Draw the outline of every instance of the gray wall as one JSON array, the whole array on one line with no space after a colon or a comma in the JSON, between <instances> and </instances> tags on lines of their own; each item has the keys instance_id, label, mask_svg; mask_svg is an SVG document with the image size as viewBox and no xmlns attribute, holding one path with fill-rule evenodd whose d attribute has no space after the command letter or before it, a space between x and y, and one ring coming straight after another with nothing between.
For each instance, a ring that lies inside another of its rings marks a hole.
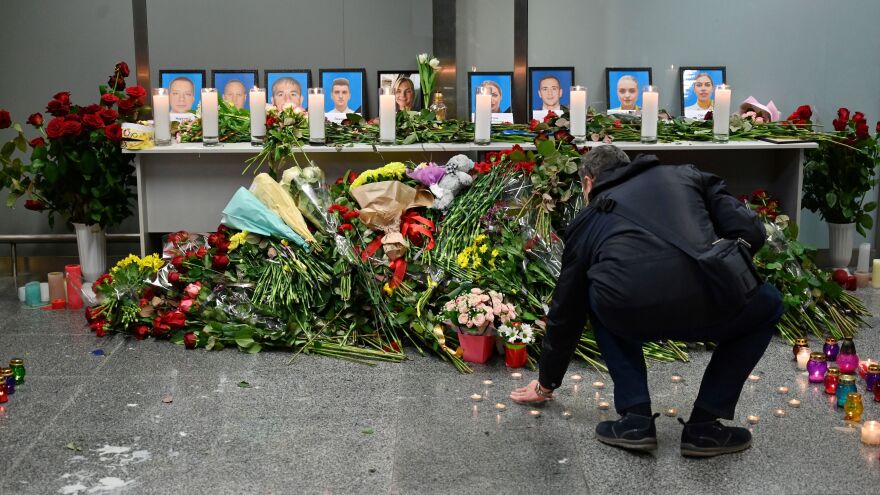
<instances>
[{"instance_id":1,"label":"gray wall","mask_svg":"<svg viewBox=\"0 0 880 495\"><path fill-rule=\"evenodd\" d=\"M651 65L666 108L678 109L676 84L679 65L726 64L736 100L752 94L761 100L773 99L784 113L804 102L816 105L818 122L830 124L838 105L864 111L872 121L880 117L880 64L876 63L880 47L880 2L873 0L824 1L820 0L746 0L718 3L690 0L648 2L633 0L544 0L530 2L529 39L529 65L575 65L579 83L589 86L593 106L604 106L603 68L616 65ZM319 67L366 67L370 106L375 111L375 71L414 66L414 54L431 50L431 0L359 0L230 2L226 0L148 0L150 55L154 81L160 68L312 68L315 78ZM92 97L114 63L123 59L134 65L131 5L128 0L7 0L4 4L4 29L0 30L0 63L5 75L0 84L0 107L9 109L19 122L45 105L51 95L60 90L72 90L74 99ZM466 74L474 65L479 70L513 70L513 0L457 0L457 72L460 115L466 115ZM45 216L25 210L19 204L14 211L0 208L0 233L48 233ZM802 229L804 239L823 248L828 243L824 225L807 212ZM136 224L132 219L117 230L135 232ZM57 247L29 248L41 254L57 252ZM0 256L8 255L8 247L0 245Z\"/></svg>"}]
</instances>

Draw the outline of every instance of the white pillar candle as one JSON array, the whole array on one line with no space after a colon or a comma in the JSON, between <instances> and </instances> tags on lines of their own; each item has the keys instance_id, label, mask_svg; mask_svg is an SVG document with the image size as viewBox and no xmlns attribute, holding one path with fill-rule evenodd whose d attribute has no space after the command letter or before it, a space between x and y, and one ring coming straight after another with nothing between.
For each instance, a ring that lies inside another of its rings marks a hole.
<instances>
[{"instance_id":1,"label":"white pillar candle","mask_svg":"<svg viewBox=\"0 0 880 495\"><path fill-rule=\"evenodd\" d=\"M474 130L475 136L473 141L477 144L489 144L491 133L491 94L488 87L481 87L477 89L475 100L475 117L474 121L475 125Z\"/></svg>"},{"instance_id":2,"label":"white pillar candle","mask_svg":"<svg viewBox=\"0 0 880 495\"><path fill-rule=\"evenodd\" d=\"M203 146L212 146L219 144L219 129L218 96L216 88L204 88L201 92L201 109L202 131Z\"/></svg>"},{"instance_id":3,"label":"white pillar candle","mask_svg":"<svg viewBox=\"0 0 880 495\"><path fill-rule=\"evenodd\" d=\"M800 370L807 370L807 364L810 358L810 354L811 352L809 348L805 347L800 348L796 357L797 361L797 368Z\"/></svg>"},{"instance_id":4,"label":"white pillar candle","mask_svg":"<svg viewBox=\"0 0 880 495\"><path fill-rule=\"evenodd\" d=\"M874 259L873 264L872 277L871 284L873 288L880 288L880 259Z\"/></svg>"},{"instance_id":5,"label":"white pillar candle","mask_svg":"<svg viewBox=\"0 0 880 495\"><path fill-rule=\"evenodd\" d=\"M867 445L880 445L880 422L876 421L867 421L862 425L861 432L861 442Z\"/></svg>"},{"instance_id":6,"label":"white pillar candle","mask_svg":"<svg viewBox=\"0 0 880 495\"><path fill-rule=\"evenodd\" d=\"M396 113L395 96L393 90L390 86L385 86L380 89L379 103L380 109L379 113L380 127L380 134L379 139L382 144L395 144L396 120Z\"/></svg>"},{"instance_id":7,"label":"white pillar candle","mask_svg":"<svg viewBox=\"0 0 880 495\"><path fill-rule=\"evenodd\" d=\"M713 107L713 134L716 142L727 142L729 139L729 127L731 94L731 90L729 86L725 84L721 84L716 87L715 92L715 97Z\"/></svg>"},{"instance_id":8,"label":"white pillar candle","mask_svg":"<svg viewBox=\"0 0 880 495\"><path fill-rule=\"evenodd\" d=\"M171 144L170 127L170 102L168 93L165 88L154 88L152 98L154 129L154 141L157 146L165 146Z\"/></svg>"},{"instance_id":9,"label":"white pillar candle","mask_svg":"<svg viewBox=\"0 0 880 495\"><path fill-rule=\"evenodd\" d=\"M325 136L324 93L322 88L309 88L308 93L308 105L309 127L310 134L309 141L312 144L324 144L325 140Z\"/></svg>"},{"instance_id":10,"label":"white pillar candle","mask_svg":"<svg viewBox=\"0 0 880 495\"><path fill-rule=\"evenodd\" d=\"M572 86L570 90L570 106L569 104L570 130L571 134L575 137L576 142L584 142L586 138L586 115L587 109L586 105L587 99L587 88L583 86Z\"/></svg>"},{"instance_id":11,"label":"white pillar candle","mask_svg":"<svg viewBox=\"0 0 880 495\"><path fill-rule=\"evenodd\" d=\"M641 143L652 144L657 142L657 125L659 105L659 94L655 86L646 86L643 91L642 96L641 127Z\"/></svg>"},{"instance_id":12,"label":"white pillar candle","mask_svg":"<svg viewBox=\"0 0 880 495\"><path fill-rule=\"evenodd\" d=\"M266 135L266 90L255 86L249 91L249 104L251 124L250 126L251 138L251 144L255 146L262 146Z\"/></svg>"},{"instance_id":13,"label":"white pillar candle","mask_svg":"<svg viewBox=\"0 0 880 495\"><path fill-rule=\"evenodd\" d=\"M859 247L859 252L857 266L857 272L867 272L869 269L870 253L871 247L870 243L861 243Z\"/></svg>"}]
</instances>

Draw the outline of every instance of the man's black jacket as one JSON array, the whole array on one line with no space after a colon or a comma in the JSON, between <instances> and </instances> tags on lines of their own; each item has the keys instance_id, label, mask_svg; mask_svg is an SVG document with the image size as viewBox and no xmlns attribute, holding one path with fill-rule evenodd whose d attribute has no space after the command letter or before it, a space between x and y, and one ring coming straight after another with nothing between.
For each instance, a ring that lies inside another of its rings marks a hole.
<instances>
[{"instance_id":1,"label":"man's black jacket","mask_svg":"<svg viewBox=\"0 0 880 495\"><path fill-rule=\"evenodd\" d=\"M547 388L558 388L584 328L588 314L615 334L640 341L672 338L682 340L705 339L692 332L717 322L718 312L695 261L675 247L619 216L585 207L566 229L565 246L561 270L548 316L548 325L540 361L540 383ZM620 163L600 175L590 194L591 200L600 195L627 205L647 218L676 232L699 252L704 252L719 238L741 238L751 244L753 254L764 244L765 234L762 223L752 211L727 192L724 181L691 165L661 165L655 155L641 155L630 163Z\"/></svg>"}]
</instances>

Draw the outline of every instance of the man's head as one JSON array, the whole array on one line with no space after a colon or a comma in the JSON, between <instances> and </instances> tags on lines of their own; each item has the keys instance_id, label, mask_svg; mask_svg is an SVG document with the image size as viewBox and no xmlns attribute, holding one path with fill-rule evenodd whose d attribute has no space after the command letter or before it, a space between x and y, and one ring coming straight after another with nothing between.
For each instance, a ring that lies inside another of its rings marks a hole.
<instances>
[{"instance_id":1,"label":"man's head","mask_svg":"<svg viewBox=\"0 0 880 495\"><path fill-rule=\"evenodd\" d=\"M561 85L557 77L550 75L540 78L539 85L539 94L545 106L555 108L559 103L561 95Z\"/></svg>"},{"instance_id":2,"label":"man's head","mask_svg":"<svg viewBox=\"0 0 880 495\"><path fill-rule=\"evenodd\" d=\"M235 107L240 109L244 107L246 96L246 90L244 85L240 80L234 79L228 82L224 87L223 94L223 99L228 102L234 105Z\"/></svg>"},{"instance_id":3,"label":"man's head","mask_svg":"<svg viewBox=\"0 0 880 495\"><path fill-rule=\"evenodd\" d=\"M602 145L593 147L582 159L579 169L585 200L588 200L589 193L597 179L606 171L620 162L629 163L630 159L621 149L613 145Z\"/></svg>"},{"instance_id":4,"label":"man's head","mask_svg":"<svg viewBox=\"0 0 880 495\"><path fill-rule=\"evenodd\" d=\"M280 110L289 104L296 108L302 106L303 98L302 89L300 84L296 79L289 77L281 77L272 84L272 104Z\"/></svg>"},{"instance_id":5,"label":"man's head","mask_svg":"<svg viewBox=\"0 0 880 495\"><path fill-rule=\"evenodd\" d=\"M193 82L189 78L183 77L176 77L169 85L170 100L171 112L178 113L183 113L190 112L195 101L194 86Z\"/></svg>"},{"instance_id":6,"label":"man's head","mask_svg":"<svg viewBox=\"0 0 880 495\"><path fill-rule=\"evenodd\" d=\"M351 96L350 88L350 84L348 80L344 78L337 78L333 80L331 93L331 97L334 103L335 109L336 111L341 112L345 111Z\"/></svg>"}]
</instances>

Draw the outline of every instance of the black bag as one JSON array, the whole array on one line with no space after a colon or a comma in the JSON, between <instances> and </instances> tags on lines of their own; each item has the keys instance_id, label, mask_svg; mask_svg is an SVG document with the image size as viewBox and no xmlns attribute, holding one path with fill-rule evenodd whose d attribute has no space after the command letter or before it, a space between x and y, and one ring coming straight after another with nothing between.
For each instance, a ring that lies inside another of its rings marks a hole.
<instances>
[{"instance_id":1,"label":"black bag","mask_svg":"<svg viewBox=\"0 0 880 495\"><path fill-rule=\"evenodd\" d=\"M636 224L677 248L695 260L719 309L726 314L738 313L748 302L762 284L761 280L754 266L748 249L750 245L742 239L717 239L709 250L703 253L697 252L672 231L645 218L625 205L610 198L596 198L589 206L603 213L613 213Z\"/></svg>"}]
</instances>

